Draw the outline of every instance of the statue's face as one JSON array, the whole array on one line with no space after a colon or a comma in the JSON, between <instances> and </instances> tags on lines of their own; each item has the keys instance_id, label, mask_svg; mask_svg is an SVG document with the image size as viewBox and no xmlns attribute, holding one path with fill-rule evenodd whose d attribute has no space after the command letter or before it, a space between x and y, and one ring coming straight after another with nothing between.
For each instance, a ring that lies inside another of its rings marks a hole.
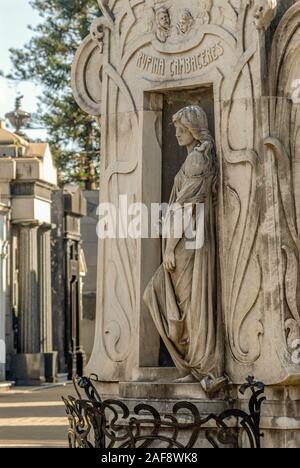
<instances>
[{"instance_id":1,"label":"statue's face","mask_svg":"<svg viewBox=\"0 0 300 468\"><path fill-rule=\"evenodd\" d=\"M157 16L157 21L158 25L164 29L168 29L170 26L170 18L168 12L159 12Z\"/></svg>"},{"instance_id":2,"label":"statue's face","mask_svg":"<svg viewBox=\"0 0 300 468\"><path fill-rule=\"evenodd\" d=\"M193 136L189 130L179 122L175 122L176 135L178 142L179 146L188 146L194 143L196 141L195 140Z\"/></svg>"}]
</instances>

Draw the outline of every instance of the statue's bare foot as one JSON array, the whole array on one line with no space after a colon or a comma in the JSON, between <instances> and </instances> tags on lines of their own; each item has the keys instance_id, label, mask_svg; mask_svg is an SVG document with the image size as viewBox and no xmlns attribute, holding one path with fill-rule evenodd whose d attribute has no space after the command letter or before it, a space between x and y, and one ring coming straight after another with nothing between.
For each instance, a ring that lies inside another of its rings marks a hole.
<instances>
[{"instance_id":1,"label":"statue's bare foot","mask_svg":"<svg viewBox=\"0 0 300 468\"><path fill-rule=\"evenodd\" d=\"M190 374L182 378L180 378L175 380L175 383L193 383L197 382L197 379L191 374Z\"/></svg>"},{"instance_id":2,"label":"statue's bare foot","mask_svg":"<svg viewBox=\"0 0 300 468\"><path fill-rule=\"evenodd\" d=\"M224 376L223 376L219 378L213 378L212 376L208 376L201 380L201 385L203 389L206 393L211 394L216 393L224 388L228 383L228 378Z\"/></svg>"}]
</instances>

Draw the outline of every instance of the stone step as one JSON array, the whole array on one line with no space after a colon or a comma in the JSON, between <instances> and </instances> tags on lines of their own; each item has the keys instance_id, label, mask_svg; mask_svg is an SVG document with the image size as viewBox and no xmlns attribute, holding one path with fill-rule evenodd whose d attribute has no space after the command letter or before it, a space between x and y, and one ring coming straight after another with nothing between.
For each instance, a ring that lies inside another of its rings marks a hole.
<instances>
[{"instance_id":1,"label":"stone step","mask_svg":"<svg viewBox=\"0 0 300 468\"><path fill-rule=\"evenodd\" d=\"M15 384L15 382L0 382L0 395L1 393L5 393L9 391L10 391Z\"/></svg>"},{"instance_id":2,"label":"stone step","mask_svg":"<svg viewBox=\"0 0 300 468\"><path fill-rule=\"evenodd\" d=\"M165 382L120 382L119 387L119 394L121 399L126 398L140 399L144 401L151 400L199 400L206 401L209 399L203 390L200 383L187 383ZM220 393L220 394L214 398L224 400L224 394Z\"/></svg>"}]
</instances>

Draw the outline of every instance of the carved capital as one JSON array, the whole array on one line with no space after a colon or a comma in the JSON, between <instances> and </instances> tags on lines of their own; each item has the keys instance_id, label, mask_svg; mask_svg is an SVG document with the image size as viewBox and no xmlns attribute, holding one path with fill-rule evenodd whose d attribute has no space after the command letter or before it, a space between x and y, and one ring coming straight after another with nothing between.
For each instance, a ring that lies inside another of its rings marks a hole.
<instances>
[{"instance_id":1,"label":"carved capital","mask_svg":"<svg viewBox=\"0 0 300 468\"><path fill-rule=\"evenodd\" d=\"M44 233L52 231L55 227L55 225L48 223L44 223L40 225L39 230L41 232L46 232Z\"/></svg>"}]
</instances>

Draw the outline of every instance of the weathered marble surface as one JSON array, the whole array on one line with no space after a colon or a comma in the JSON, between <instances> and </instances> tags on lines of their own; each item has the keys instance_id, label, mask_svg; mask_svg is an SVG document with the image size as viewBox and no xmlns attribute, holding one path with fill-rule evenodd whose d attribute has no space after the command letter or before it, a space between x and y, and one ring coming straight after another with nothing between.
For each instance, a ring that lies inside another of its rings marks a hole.
<instances>
[{"instance_id":1,"label":"weathered marble surface","mask_svg":"<svg viewBox=\"0 0 300 468\"><path fill-rule=\"evenodd\" d=\"M233 382L239 384L250 372L268 384L295 383L300 382L300 367L295 355L295 340L300 334L299 297L299 158L300 150L299 91L300 57L299 47L300 13L299 3L284 0L186 1L175 0L171 3L146 0L120 0L103 2L98 0L104 16L96 20L75 58L73 70L73 93L83 109L100 119L102 132L101 202L118 203L119 194L127 194L130 200L147 204L161 201L161 186L163 95L211 86L213 90L215 123L214 131L220 167L220 187L218 209L218 233L222 288L219 292L222 305L226 347L226 371ZM160 263L160 240L105 239L99 246L96 340L88 371L96 373L104 381L131 381L136 374L147 375L143 369L158 366L158 334L142 301L144 290ZM168 10L159 27L155 8L163 6ZM185 104L202 104L195 99Z\"/></svg>"}]
</instances>

